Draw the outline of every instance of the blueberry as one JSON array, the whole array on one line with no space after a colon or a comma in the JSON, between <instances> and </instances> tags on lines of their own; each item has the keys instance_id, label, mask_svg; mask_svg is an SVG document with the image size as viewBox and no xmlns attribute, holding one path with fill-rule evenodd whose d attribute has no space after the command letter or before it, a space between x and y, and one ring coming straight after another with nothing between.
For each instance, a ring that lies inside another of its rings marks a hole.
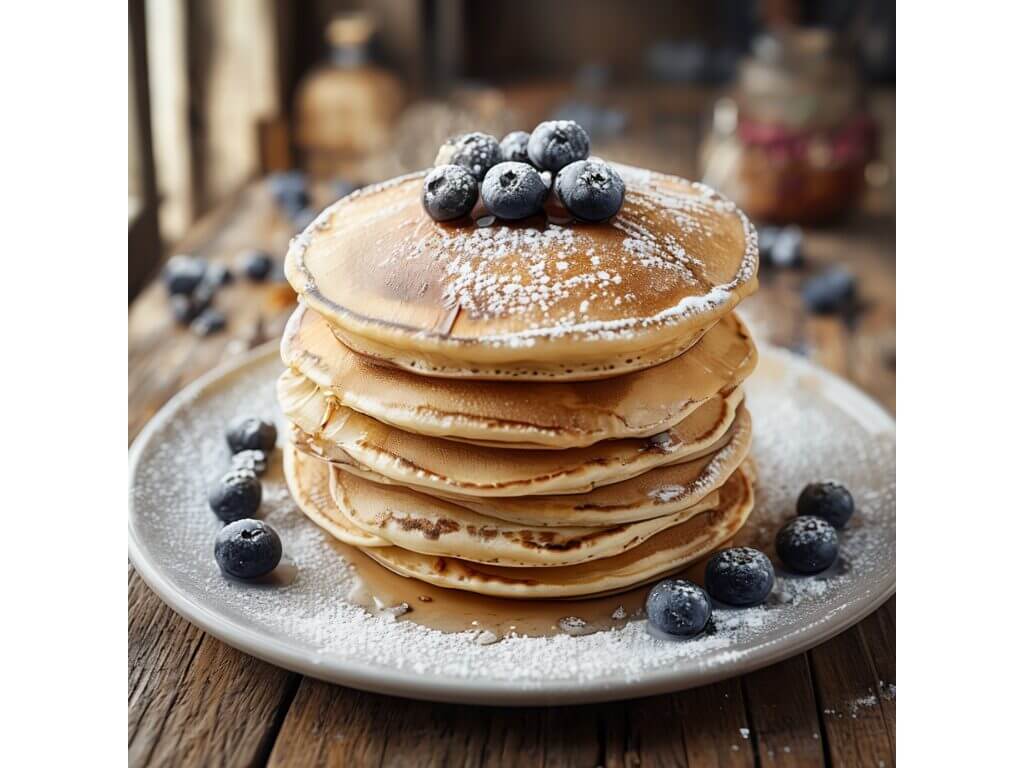
<instances>
[{"instance_id":1,"label":"blueberry","mask_svg":"<svg viewBox=\"0 0 1024 768\"><path fill-rule=\"evenodd\" d=\"M267 468L267 452L257 449L246 449L234 454L231 460L232 469L239 470L247 470L253 472L257 475L263 475Z\"/></svg>"},{"instance_id":2,"label":"blueberry","mask_svg":"<svg viewBox=\"0 0 1024 768\"><path fill-rule=\"evenodd\" d=\"M461 135L448 140L441 148L435 161L435 165L453 164L462 167L471 173L477 181L481 181L491 167L500 162L502 158L500 146L494 137L480 132L474 132Z\"/></svg>"},{"instance_id":3,"label":"blueberry","mask_svg":"<svg viewBox=\"0 0 1024 768\"><path fill-rule=\"evenodd\" d=\"M770 560L764 553L750 547L737 547L718 552L708 562L705 569L705 586L710 596L723 603L735 606L751 606L760 604L766 599L774 584L774 570Z\"/></svg>"},{"instance_id":4,"label":"blueberry","mask_svg":"<svg viewBox=\"0 0 1024 768\"><path fill-rule=\"evenodd\" d=\"M191 327L194 332L201 336L208 336L224 330L227 323L225 315L219 310L213 307L208 307L201 312L191 323Z\"/></svg>"},{"instance_id":5,"label":"blueberry","mask_svg":"<svg viewBox=\"0 0 1024 768\"><path fill-rule=\"evenodd\" d=\"M189 295L177 294L171 296L169 300L172 314L176 322L180 325L188 325L198 315L201 310Z\"/></svg>"},{"instance_id":6,"label":"blueberry","mask_svg":"<svg viewBox=\"0 0 1024 768\"><path fill-rule=\"evenodd\" d=\"M834 527L824 519L812 516L798 516L782 527L777 534L775 543L778 556L787 567L795 572L811 574L825 570L834 563L838 555L838 536Z\"/></svg>"},{"instance_id":7,"label":"blueberry","mask_svg":"<svg viewBox=\"0 0 1024 768\"><path fill-rule=\"evenodd\" d=\"M556 172L571 163L588 158L590 147L589 136L577 122L569 120L540 122L531 135L528 144L528 151L531 162L539 169Z\"/></svg>"},{"instance_id":8,"label":"blueberry","mask_svg":"<svg viewBox=\"0 0 1024 768\"><path fill-rule=\"evenodd\" d=\"M233 424L226 433L227 442L233 454L246 450L261 450L268 454L273 450L277 437L277 431L274 423L250 416Z\"/></svg>"},{"instance_id":9,"label":"blueberry","mask_svg":"<svg viewBox=\"0 0 1024 768\"><path fill-rule=\"evenodd\" d=\"M209 491L208 502L211 509L218 518L225 522L231 522L252 516L259 508L262 497L262 487L255 473L248 470L233 470L219 479Z\"/></svg>"},{"instance_id":10,"label":"blueberry","mask_svg":"<svg viewBox=\"0 0 1024 768\"><path fill-rule=\"evenodd\" d=\"M215 289L231 284L234 280L234 275L230 269L225 265L217 262L209 264L203 280L202 284L208 285Z\"/></svg>"},{"instance_id":11,"label":"blueberry","mask_svg":"<svg viewBox=\"0 0 1024 768\"><path fill-rule=\"evenodd\" d=\"M778 227L769 226L757 227L758 239L759 259L764 263L771 264L772 260L772 249L777 239L779 232Z\"/></svg>"},{"instance_id":12,"label":"blueberry","mask_svg":"<svg viewBox=\"0 0 1024 768\"><path fill-rule=\"evenodd\" d=\"M253 250L243 251L239 258L239 262L242 270L248 279L257 282L264 281L269 275L273 266L273 260L271 256L263 250Z\"/></svg>"},{"instance_id":13,"label":"blueberry","mask_svg":"<svg viewBox=\"0 0 1024 768\"><path fill-rule=\"evenodd\" d=\"M248 519L242 519L231 523L223 528L216 537L214 552L218 565L223 572L234 577L244 579L256 578L270 573L279 564L282 554L282 546L280 538L275 530L263 521Z\"/></svg>"},{"instance_id":14,"label":"blueberry","mask_svg":"<svg viewBox=\"0 0 1024 768\"><path fill-rule=\"evenodd\" d=\"M575 162L562 169L555 179L555 189L563 205L576 217L585 221L602 221L615 215L622 206L625 193L625 183L619 174L609 165L600 161L585 160Z\"/></svg>"},{"instance_id":15,"label":"blueberry","mask_svg":"<svg viewBox=\"0 0 1024 768\"><path fill-rule=\"evenodd\" d=\"M807 280L800 289L803 301L808 310L815 314L834 314L839 312L850 305L855 297L856 285L853 275L843 267L833 267Z\"/></svg>"},{"instance_id":16,"label":"blueberry","mask_svg":"<svg viewBox=\"0 0 1024 768\"><path fill-rule=\"evenodd\" d=\"M515 162L503 162L496 165L488 171L481 187L481 199L486 209L501 219L514 220L525 218L540 211L548 191L540 175L535 168L525 163Z\"/></svg>"},{"instance_id":17,"label":"blueberry","mask_svg":"<svg viewBox=\"0 0 1024 768\"><path fill-rule=\"evenodd\" d=\"M468 216L475 204L478 196L478 182L471 173L459 165L447 164L433 169L424 180L422 196L422 203L429 216L436 221L447 221Z\"/></svg>"},{"instance_id":18,"label":"blueberry","mask_svg":"<svg viewBox=\"0 0 1024 768\"><path fill-rule=\"evenodd\" d=\"M801 266L803 262L803 233L799 227L791 225L784 228L778 232L771 246L769 257L769 262L772 266L780 268L795 268Z\"/></svg>"},{"instance_id":19,"label":"blueberry","mask_svg":"<svg viewBox=\"0 0 1024 768\"><path fill-rule=\"evenodd\" d=\"M842 485L833 481L825 481L809 484L804 488L797 500L797 515L802 516L816 516L828 521L835 529L843 529L855 511L854 499L849 491Z\"/></svg>"},{"instance_id":20,"label":"blueberry","mask_svg":"<svg viewBox=\"0 0 1024 768\"><path fill-rule=\"evenodd\" d=\"M500 142L500 147L502 160L506 161L526 163L530 162L527 146L530 138L530 134L524 131L515 131L506 135Z\"/></svg>"},{"instance_id":21,"label":"blueberry","mask_svg":"<svg viewBox=\"0 0 1024 768\"><path fill-rule=\"evenodd\" d=\"M201 282L207 269L207 264L205 260L185 254L179 254L171 258L165 266L163 273L164 282L169 295L190 295Z\"/></svg>"},{"instance_id":22,"label":"blueberry","mask_svg":"<svg viewBox=\"0 0 1024 768\"><path fill-rule=\"evenodd\" d=\"M690 637L698 634L704 630L711 616L711 603L708 594L696 584L683 579L667 579L655 585L648 594L646 602L646 611L648 620L656 629L671 635L683 637Z\"/></svg>"},{"instance_id":23,"label":"blueberry","mask_svg":"<svg viewBox=\"0 0 1024 768\"><path fill-rule=\"evenodd\" d=\"M308 192L306 176L300 171L272 173L268 179L268 183L271 194L275 201L289 216L310 205L310 197Z\"/></svg>"}]
</instances>

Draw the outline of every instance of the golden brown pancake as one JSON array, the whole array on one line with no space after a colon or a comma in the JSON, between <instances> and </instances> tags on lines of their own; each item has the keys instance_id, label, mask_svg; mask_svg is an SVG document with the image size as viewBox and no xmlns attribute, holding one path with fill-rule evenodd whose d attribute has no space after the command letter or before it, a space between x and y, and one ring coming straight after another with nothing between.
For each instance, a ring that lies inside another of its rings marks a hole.
<instances>
[{"instance_id":1,"label":"golden brown pancake","mask_svg":"<svg viewBox=\"0 0 1024 768\"><path fill-rule=\"evenodd\" d=\"M708 553L734 536L742 527L753 508L754 492L751 477L741 467L721 489L717 508L656 534L640 545L621 554L580 564L559 567L513 568L475 563L456 558L421 554L396 547L368 548L362 551L383 566L399 574L439 586L506 598L572 598L620 591L654 580L679 569Z\"/></svg>"},{"instance_id":2,"label":"golden brown pancake","mask_svg":"<svg viewBox=\"0 0 1024 768\"><path fill-rule=\"evenodd\" d=\"M325 319L301 303L286 327L281 346L283 362L334 396L342 405L406 431L487 445L530 448L564 448L585 446L604 440L631 437L647 437L674 426L714 394L737 387L755 367L757 356L750 334L736 315L729 315L714 326L690 350L668 362L611 379L577 382L478 381L428 378L376 363L348 349L335 338Z\"/></svg>"},{"instance_id":3,"label":"golden brown pancake","mask_svg":"<svg viewBox=\"0 0 1024 768\"><path fill-rule=\"evenodd\" d=\"M334 468L330 474L330 491L336 507L351 525L404 549L420 553L446 556L474 562L516 567L558 567L612 556L637 546L659 532L716 507L718 492L711 492L692 507L664 517L610 527L530 527L486 517L455 504L401 486L376 484Z\"/></svg>"},{"instance_id":4,"label":"golden brown pancake","mask_svg":"<svg viewBox=\"0 0 1024 768\"><path fill-rule=\"evenodd\" d=\"M285 264L286 277L311 308L325 317L338 337L353 350L423 375L485 379L585 379L609 377L655 365L680 354L757 287L757 237L747 218L731 203L707 187L675 177L617 165L627 185L624 206L610 222L556 224L543 214L520 222L477 226L470 220L442 224L429 218L420 205L423 172L362 189L328 208L291 244Z\"/></svg>"},{"instance_id":5,"label":"golden brown pancake","mask_svg":"<svg viewBox=\"0 0 1024 768\"><path fill-rule=\"evenodd\" d=\"M391 542L365 531L349 522L348 518L339 512L330 495L329 466L324 462L299 451L289 442L283 448L284 473L287 485L300 510L316 524L336 538L347 544L364 547L390 546Z\"/></svg>"},{"instance_id":6,"label":"golden brown pancake","mask_svg":"<svg viewBox=\"0 0 1024 768\"><path fill-rule=\"evenodd\" d=\"M325 458L370 470L398 483L428 489L436 493L486 497L573 493L581 493L596 487L626 480L659 466L681 462L710 451L729 430L742 399L742 390L711 398L673 428L648 438L616 440L562 451L509 449L479 446L403 432L336 403L306 378L287 370L278 380L278 398L285 415Z\"/></svg>"}]
</instances>

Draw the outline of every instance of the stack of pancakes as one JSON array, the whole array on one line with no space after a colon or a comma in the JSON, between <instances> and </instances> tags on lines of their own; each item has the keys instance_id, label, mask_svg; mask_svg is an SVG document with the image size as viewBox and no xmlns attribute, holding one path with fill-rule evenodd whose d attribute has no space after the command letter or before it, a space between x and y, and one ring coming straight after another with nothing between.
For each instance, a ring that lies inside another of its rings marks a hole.
<instances>
[{"instance_id":1,"label":"stack of pancakes","mask_svg":"<svg viewBox=\"0 0 1024 768\"><path fill-rule=\"evenodd\" d=\"M756 348L733 308L757 286L757 237L743 213L704 185L617 165L627 184L626 203L610 223L588 224L568 220L558 208L519 223L496 222L484 212L474 221L434 223L419 204L423 174L414 174L356 192L327 209L291 244L285 273L301 299L281 342L286 371L278 382L278 399L293 428L284 463L289 485L302 510L325 530L397 573L437 585L505 597L575 597L619 591L676 570L726 542L742 527L753 505L753 473L747 460L752 429L741 386L756 364Z\"/></svg>"}]
</instances>

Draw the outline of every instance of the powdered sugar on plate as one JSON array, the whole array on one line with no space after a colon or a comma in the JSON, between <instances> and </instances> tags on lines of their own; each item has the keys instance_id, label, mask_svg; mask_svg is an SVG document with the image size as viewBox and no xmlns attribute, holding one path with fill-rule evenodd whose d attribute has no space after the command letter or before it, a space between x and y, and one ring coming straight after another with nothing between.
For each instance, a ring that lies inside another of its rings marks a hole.
<instances>
[{"instance_id":1,"label":"powdered sugar on plate","mask_svg":"<svg viewBox=\"0 0 1024 768\"><path fill-rule=\"evenodd\" d=\"M265 477L261 516L279 531L294 577L280 584L247 584L222 577L211 554L219 525L206 506L206 486L227 469L230 457L223 436L225 425L244 415L276 415L273 384L281 365L272 349L228 374L176 399L137 442L130 490L133 555L169 583L174 592L207 613L299 652L328 678L344 681L352 668L485 684L496 690L563 691L570 687L628 691L637 684L666 674L688 685L777 657L832 633L885 598L895 584L895 436L891 420L856 391L785 353L765 349L759 370L746 386L754 427L753 455L758 467L757 505L750 522L736 541L772 551L771 540L780 523L791 515L799 490L809 481L833 476L850 487L859 511L841 538L841 563L826 579L781 575L767 604L751 610L715 610L714 631L692 641L672 642L651 637L642 618L608 630L576 636L568 632L550 637L482 637L480 629L448 634L421 626L396 611L371 614L346 599L354 583L354 571L327 542L324 533L297 511L283 481L278 450Z\"/></svg>"}]
</instances>

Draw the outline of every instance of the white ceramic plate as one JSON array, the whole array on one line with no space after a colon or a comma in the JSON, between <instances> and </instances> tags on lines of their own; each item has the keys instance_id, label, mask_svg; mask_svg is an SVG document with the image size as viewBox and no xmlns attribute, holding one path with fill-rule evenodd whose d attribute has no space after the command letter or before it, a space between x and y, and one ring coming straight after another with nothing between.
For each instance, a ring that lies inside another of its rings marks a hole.
<instances>
[{"instance_id":1,"label":"white ceramic plate","mask_svg":"<svg viewBox=\"0 0 1024 768\"><path fill-rule=\"evenodd\" d=\"M223 437L226 424L245 415L277 415L273 384L282 367L275 348L266 348L210 373L179 393L153 418L133 444L129 458L129 554L137 570L152 589L178 613L230 645L282 667L347 686L421 699L508 705L574 703L639 697L700 685L762 667L798 653L844 630L880 606L895 590L895 423L880 407L849 384L787 352L764 347L758 371L746 386L755 434L753 453L759 472L756 508L738 543L751 543L773 554L773 532L793 513L796 497L807 481L839 479L853 491L859 510L842 536L840 564L824 577L796 577L780 573L767 605L748 610L715 610L716 633L681 643L651 637L642 618L588 636L510 637L485 645L477 632L441 633L405 619L372 615L347 600L354 572L316 527L297 511L281 478L279 450L265 479L261 515L279 531L284 542L286 579L280 584L248 584L222 577L211 554L219 524L205 504L207 485L227 469L230 456Z\"/></svg>"}]
</instances>

